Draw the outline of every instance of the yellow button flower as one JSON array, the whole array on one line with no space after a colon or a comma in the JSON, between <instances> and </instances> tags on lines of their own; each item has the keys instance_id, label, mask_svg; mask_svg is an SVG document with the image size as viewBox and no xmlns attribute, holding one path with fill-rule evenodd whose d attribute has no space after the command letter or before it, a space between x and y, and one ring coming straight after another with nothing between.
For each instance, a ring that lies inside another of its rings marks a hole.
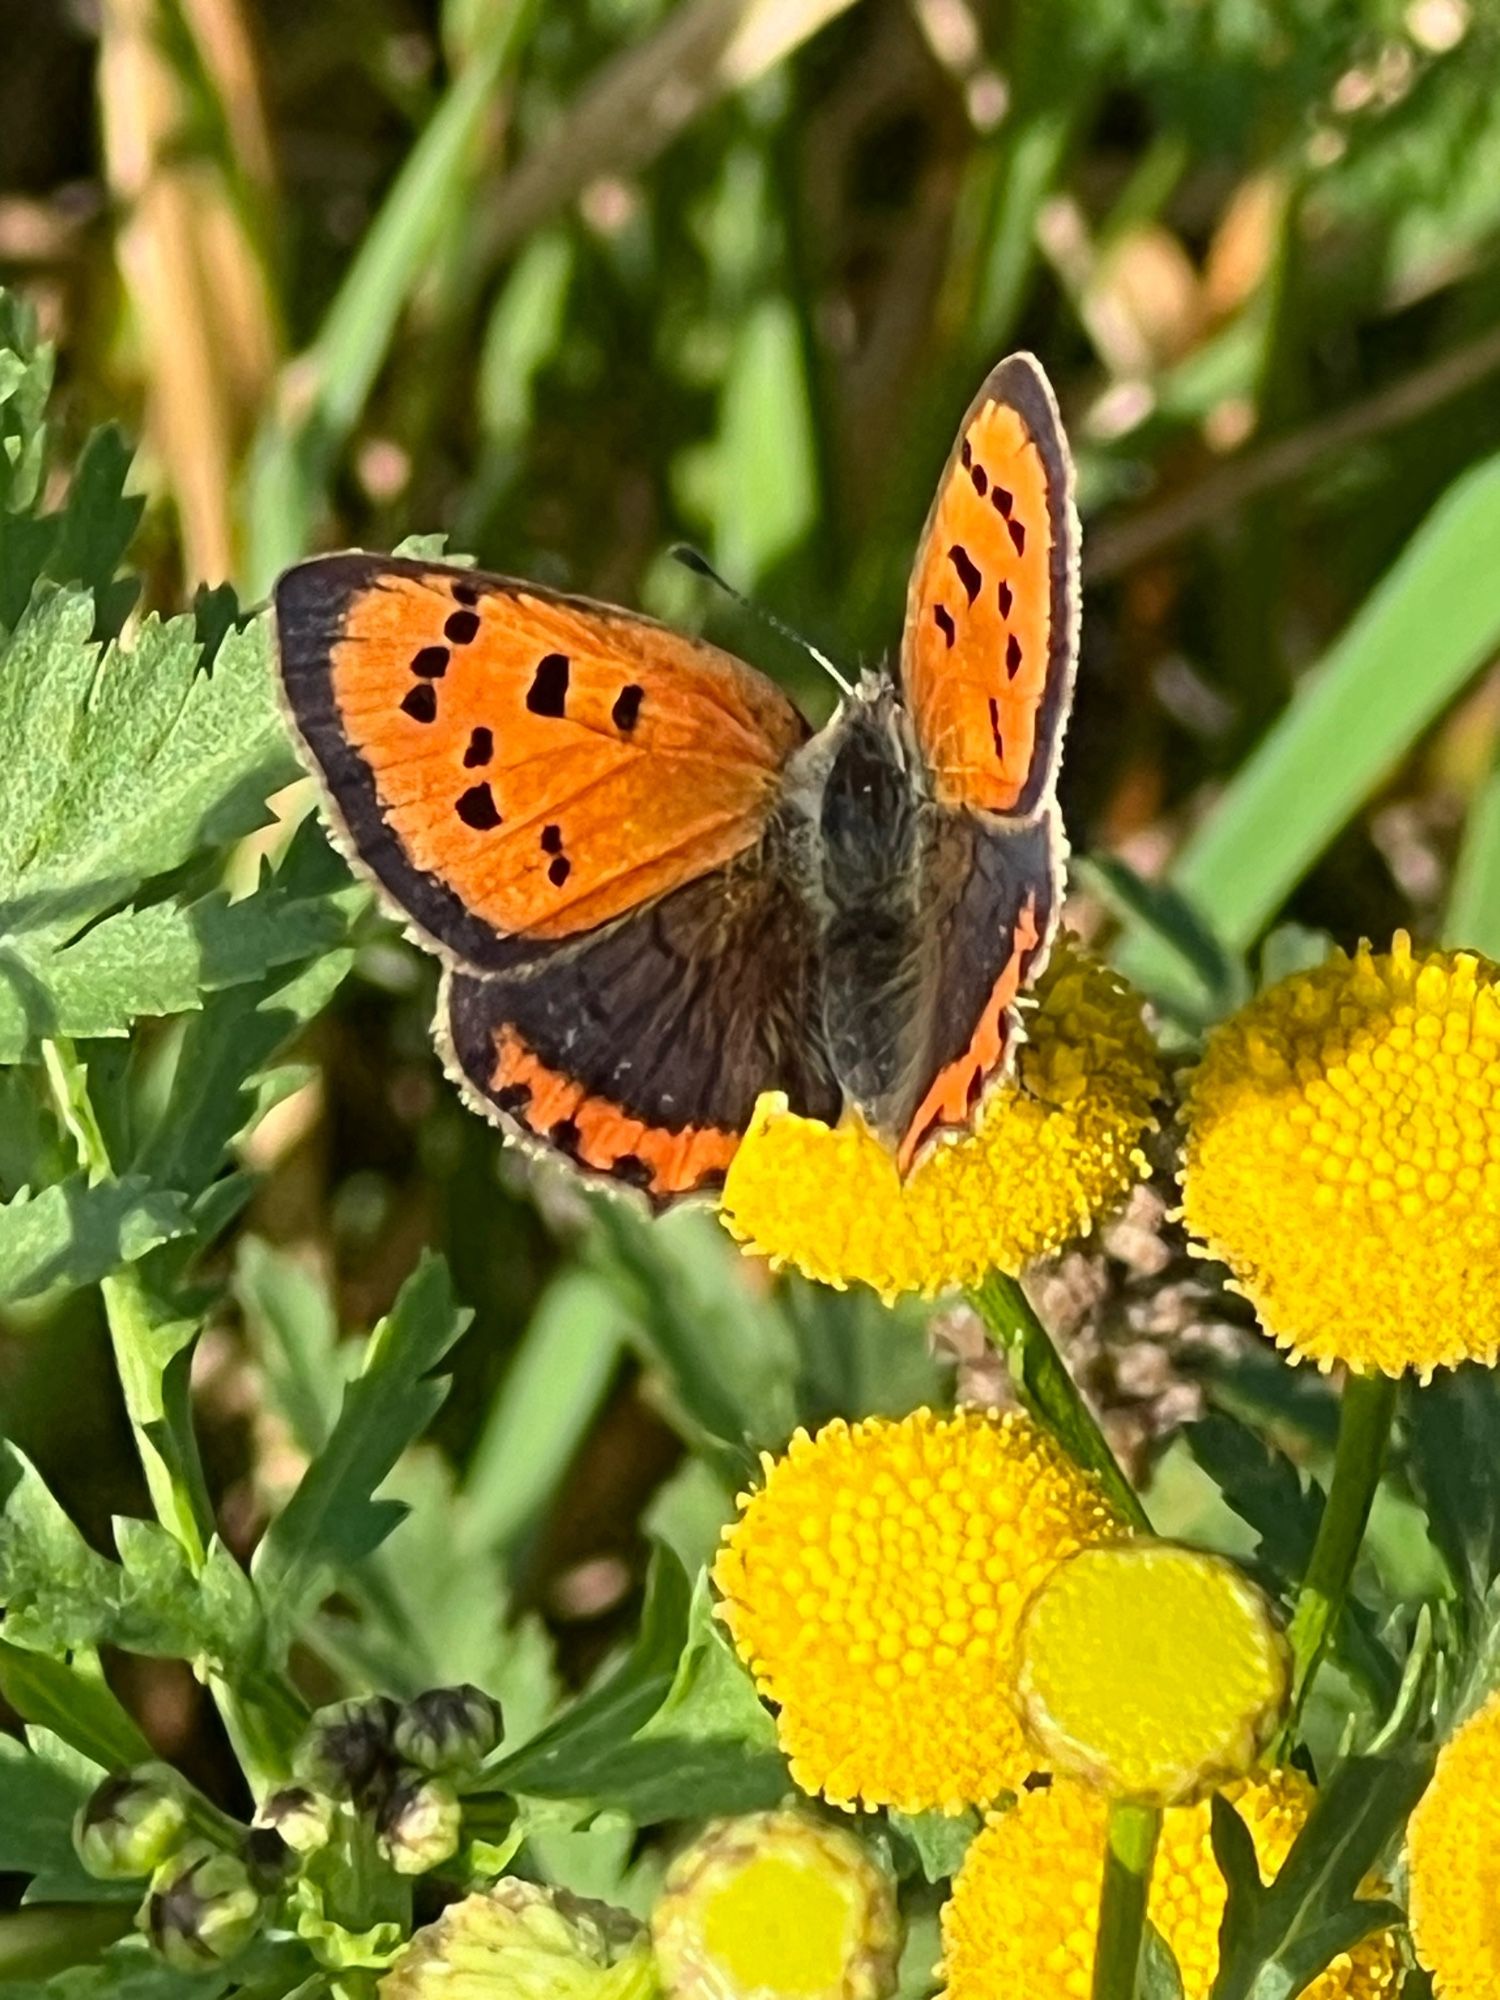
<instances>
[{"instance_id":1,"label":"yellow button flower","mask_svg":"<svg viewBox=\"0 0 1500 2000\"><path fill-rule=\"evenodd\" d=\"M944 2000L1089 2000L1109 1811L1105 1799L1073 1780L1057 1779L1049 1788L1023 1794L1012 1810L992 1819L969 1848L942 1918ZM1207 2000L1218 1969L1218 1930L1227 1898L1211 1845L1209 1802L1166 1811L1152 1877L1148 1914L1177 1957L1186 2000ZM1278 1872L1310 1808L1313 1792L1301 1774L1288 1770L1230 1786L1225 1793L1248 1824L1264 1880ZM1401 1976L1398 1946L1390 1933L1381 1933L1338 1958L1304 1990L1301 2000L1382 2000L1397 1993Z\"/></svg>"},{"instance_id":2,"label":"yellow button flower","mask_svg":"<svg viewBox=\"0 0 1500 2000\"><path fill-rule=\"evenodd\" d=\"M1419 1962L1431 1973L1438 2000L1492 2000L1500 1990L1500 1694L1495 1695L1459 1729L1440 1754L1433 1781L1411 1817L1408 1833L1411 1928Z\"/></svg>"},{"instance_id":3,"label":"yellow button flower","mask_svg":"<svg viewBox=\"0 0 1500 2000\"><path fill-rule=\"evenodd\" d=\"M893 1880L858 1840L799 1811L780 1811L715 1822L672 1863L650 1923L667 2000L883 2000L894 1991L901 1933Z\"/></svg>"},{"instance_id":4,"label":"yellow button flower","mask_svg":"<svg viewBox=\"0 0 1500 2000\"><path fill-rule=\"evenodd\" d=\"M938 1141L902 1183L892 1154L855 1118L833 1128L789 1112L784 1095L763 1095L729 1172L720 1216L745 1249L837 1286L862 1280L886 1298L977 1282L992 1268L1016 1275L1035 1258L1088 1231L1097 1216L1116 1205L1147 1170L1140 1141L1156 1124L1152 1106L1163 1088L1160 1058L1142 1019L1139 998L1115 975L1076 947L1062 945L1040 981L1014 1072L992 1086L972 1135Z\"/></svg>"},{"instance_id":5,"label":"yellow button flower","mask_svg":"<svg viewBox=\"0 0 1500 2000\"><path fill-rule=\"evenodd\" d=\"M956 1811L1015 1789L1035 1766L1013 1706L1015 1626L1025 1602L1052 1565L1085 1543L1122 1537L1126 1531L1091 1481L1027 1418L966 1412L944 1418L922 1409L901 1421L832 1422L814 1439L799 1431L781 1460L765 1458L763 1487L740 1501L742 1516L727 1534L714 1570L723 1616L763 1695L779 1706L778 1732L797 1784L838 1804Z\"/></svg>"},{"instance_id":6,"label":"yellow button flower","mask_svg":"<svg viewBox=\"0 0 1500 2000\"><path fill-rule=\"evenodd\" d=\"M1183 1189L1185 1218L1194 1236L1229 1267L1277 1342L1325 1369L1341 1360L1360 1372L1434 1369L1473 1357L1492 1365L1500 1348L1500 968L1470 953L1416 954L1400 932L1387 956L1362 948L1272 986L1214 1032L1189 1088Z\"/></svg>"},{"instance_id":7,"label":"yellow button flower","mask_svg":"<svg viewBox=\"0 0 1500 2000\"><path fill-rule=\"evenodd\" d=\"M1238 1569L1220 1558L1163 1541L1083 1549L1045 1578L1023 1615L1018 1642L1018 1694L1023 1718L1046 1767L1077 1777L1110 1797L1161 1807L1184 1803L1253 1768L1282 1710L1289 1682L1289 1654L1267 1599Z\"/></svg>"}]
</instances>

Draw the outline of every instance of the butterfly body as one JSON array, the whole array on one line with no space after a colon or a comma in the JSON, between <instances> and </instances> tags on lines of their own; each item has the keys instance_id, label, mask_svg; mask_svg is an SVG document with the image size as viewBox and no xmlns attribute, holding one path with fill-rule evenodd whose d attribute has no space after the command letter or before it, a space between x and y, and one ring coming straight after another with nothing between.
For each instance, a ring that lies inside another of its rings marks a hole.
<instances>
[{"instance_id":1,"label":"butterfly body","mask_svg":"<svg viewBox=\"0 0 1500 2000\"><path fill-rule=\"evenodd\" d=\"M1064 843L1051 795L1076 646L1076 536L1068 462L1052 399L1036 364L1015 356L993 373L964 422L918 553L898 677L866 675L816 736L775 686L722 652L626 613L508 579L417 560L348 554L297 565L276 589L282 680L290 712L346 848L445 964L438 1042L468 1098L516 1135L661 1203L720 1183L762 1092L781 1091L794 1111L829 1122L857 1114L889 1143L904 1172L937 1133L965 1127L1015 1041L1017 1004L1055 929Z\"/></svg>"}]
</instances>

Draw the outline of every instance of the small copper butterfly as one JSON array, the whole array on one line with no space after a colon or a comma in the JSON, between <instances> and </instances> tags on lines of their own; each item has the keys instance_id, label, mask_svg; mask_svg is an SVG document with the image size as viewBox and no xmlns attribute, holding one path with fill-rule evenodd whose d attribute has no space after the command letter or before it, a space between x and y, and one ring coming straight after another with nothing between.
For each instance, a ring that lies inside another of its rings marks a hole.
<instances>
[{"instance_id":1,"label":"small copper butterfly","mask_svg":"<svg viewBox=\"0 0 1500 2000\"><path fill-rule=\"evenodd\" d=\"M559 1152L588 1174L643 1189L655 1204L720 1185L761 1092L782 1090L794 1111L832 1123L852 1109L892 1146L903 1172L942 1130L965 1127L1014 1042L1016 998L1038 971L1056 928L1065 845L1053 793L1078 652L1078 533L1070 459L1053 394L1037 361L1017 353L992 371L964 419L918 546L896 676L867 674L817 735L774 684L727 653L620 609L452 565L360 553L331 554L290 568L275 588L281 678L292 719L343 845L445 967L436 1034L449 1069L470 1101L512 1134Z\"/></svg>"}]
</instances>

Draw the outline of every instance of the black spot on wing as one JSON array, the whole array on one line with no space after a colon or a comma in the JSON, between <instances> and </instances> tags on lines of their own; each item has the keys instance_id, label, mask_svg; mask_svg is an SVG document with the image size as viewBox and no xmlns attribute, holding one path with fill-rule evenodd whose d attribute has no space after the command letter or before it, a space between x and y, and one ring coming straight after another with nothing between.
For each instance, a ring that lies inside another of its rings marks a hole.
<instances>
[{"instance_id":1,"label":"black spot on wing","mask_svg":"<svg viewBox=\"0 0 1500 2000\"><path fill-rule=\"evenodd\" d=\"M988 701L989 716L996 755L1003 763L1005 753L1003 737L1001 732L998 701L992 696Z\"/></svg>"},{"instance_id":2,"label":"black spot on wing","mask_svg":"<svg viewBox=\"0 0 1500 2000\"><path fill-rule=\"evenodd\" d=\"M1009 519L1014 503L1014 497L1011 491L997 484L991 494L991 504L1005 518Z\"/></svg>"},{"instance_id":3,"label":"black spot on wing","mask_svg":"<svg viewBox=\"0 0 1500 2000\"><path fill-rule=\"evenodd\" d=\"M648 1163L632 1152L618 1155L610 1165L609 1172L616 1178L639 1189L647 1189L654 1183L654 1172Z\"/></svg>"},{"instance_id":4,"label":"black spot on wing","mask_svg":"<svg viewBox=\"0 0 1500 2000\"><path fill-rule=\"evenodd\" d=\"M1001 615L1008 618L1013 607L1014 597L1012 588L1008 581L1002 579L998 588L998 599Z\"/></svg>"},{"instance_id":5,"label":"black spot on wing","mask_svg":"<svg viewBox=\"0 0 1500 2000\"><path fill-rule=\"evenodd\" d=\"M983 498L988 489L988 474L982 465L975 464L969 468L971 481L977 495Z\"/></svg>"},{"instance_id":6,"label":"black spot on wing","mask_svg":"<svg viewBox=\"0 0 1500 2000\"><path fill-rule=\"evenodd\" d=\"M628 684L619 691L611 710L612 719L616 727L627 734L634 729L637 724L645 690L637 684Z\"/></svg>"},{"instance_id":7,"label":"black spot on wing","mask_svg":"<svg viewBox=\"0 0 1500 2000\"><path fill-rule=\"evenodd\" d=\"M566 1154L576 1156L582 1137L580 1129L576 1122L569 1117L555 1123L549 1130L547 1136L550 1143Z\"/></svg>"},{"instance_id":8,"label":"black spot on wing","mask_svg":"<svg viewBox=\"0 0 1500 2000\"><path fill-rule=\"evenodd\" d=\"M945 606L938 604L933 607L934 621L944 636L946 645L951 648L955 642L956 630L953 618Z\"/></svg>"},{"instance_id":9,"label":"black spot on wing","mask_svg":"<svg viewBox=\"0 0 1500 2000\"><path fill-rule=\"evenodd\" d=\"M400 704L402 711L413 720L423 724L430 724L437 719L437 693L429 681L422 681L410 689L403 698Z\"/></svg>"},{"instance_id":10,"label":"black spot on wing","mask_svg":"<svg viewBox=\"0 0 1500 2000\"><path fill-rule=\"evenodd\" d=\"M567 657L556 652L546 656L539 662L525 700L527 710L539 716L561 718L565 716L571 666Z\"/></svg>"},{"instance_id":11,"label":"black spot on wing","mask_svg":"<svg viewBox=\"0 0 1500 2000\"><path fill-rule=\"evenodd\" d=\"M561 854L563 846L563 838L560 826L553 824L545 825L540 837L540 844L545 853L555 856Z\"/></svg>"},{"instance_id":12,"label":"black spot on wing","mask_svg":"<svg viewBox=\"0 0 1500 2000\"><path fill-rule=\"evenodd\" d=\"M454 645L467 645L476 637L480 627L480 620L477 612L471 609L459 609L450 614L444 624L445 635Z\"/></svg>"},{"instance_id":13,"label":"black spot on wing","mask_svg":"<svg viewBox=\"0 0 1500 2000\"><path fill-rule=\"evenodd\" d=\"M571 872L571 863L566 856L559 854L549 862L548 877L554 887L561 888L566 882Z\"/></svg>"},{"instance_id":14,"label":"black spot on wing","mask_svg":"<svg viewBox=\"0 0 1500 2000\"><path fill-rule=\"evenodd\" d=\"M955 542L948 551L949 559L953 566L970 605L975 602L982 584L981 572L963 545Z\"/></svg>"},{"instance_id":15,"label":"black spot on wing","mask_svg":"<svg viewBox=\"0 0 1500 2000\"><path fill-rule=\"evenodd\" d=\"M489 729L481 726L473 729L462 760L466 768L486 766L493 758L493 735Z\"/></svg>"},{"instance_id":16,"label":"black spot on wing","mask_svg":"<svg viewBox=\"0 0 1500 2000\"><path fill-rule=\"evenodd\" d=\"M459 581L452 585L452 596L458 604L471 607L478 603L480 592L473 583Z\"/></svg>"},{"instance_id":17,"label":"black spot on wing","mask_svg":"<svg viewBox=\"0 0 1500 2000\"><path fill-rule=\"evenodd\" d=\"M456 800L455 811L462 822L476 831L490 831L502 824L501 815L496 806L490 783L486 781L469 788Z\"/></svg>"},{"instance_id":18,"label":"black spot on wing","mask_svg":"<svg viewBox=\"0 0 1500 2000\"><path fill-rule=\"evenodd\" d=\"M1024 554L1026 535L1025 526L1019 521L1011 518L1007 523L1012 540L1018 555Z\"/></svg>"},{"instance_id":19,"label":"black spot on wing","mask_svg":"<svg viewBox=\"0 0 1500 2000\"><path fill-rule=\"evenodd\" d=\"M412 673L427 679L440 679L446 674L451 652L447 646L431 645L422 648L416 653L410 664Z\"/></svg>"},{"instance_id":20,"label":"black spot on wing","mask_svg":"<svg viewBox=\"0 0 1500 2000\"><path fill-rule=\"evenodd\" d=\"M1008 636L1006 651L1006 665L1008 676L1014 678L1022 663L1022 650L1018 637L1013 633Z\"/></svg>"},{"instance_id":21,"label":"black spot on wing","mask_svg":"<svg viewBox=\"0 0 1500 2000\"><path fill-rule=\"evenodd\" d=\"M515 1082L501 1086L492 1093L494 1103L501 1111L516 1117L525 1111L530 1102L532 1094L530 1085L524 1082Z\"/></svg>"}]
</instances>

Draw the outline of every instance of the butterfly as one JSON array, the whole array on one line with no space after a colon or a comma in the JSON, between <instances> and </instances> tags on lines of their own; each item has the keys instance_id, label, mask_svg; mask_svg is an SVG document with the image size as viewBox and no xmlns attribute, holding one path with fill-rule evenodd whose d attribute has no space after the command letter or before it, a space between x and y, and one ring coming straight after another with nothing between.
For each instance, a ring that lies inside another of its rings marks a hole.
<instances>
[{"instance_id":1,"label":"butterfly","mask_svg":"<svg viewBox=\"0 0 1500 2000\"><path fill-rule=\"evenodd\" d=\"M1057 924L1065 846L1054 790L1078 653L1078 533L1070 458L1050 384L1032 356L1016 353L992 370L964 418L917 547L896 674L867 673L817 734L775 684L724 651L616 607L440 562L354 552L318 557L287 570L274 591L280 672L287 708L341 845L444 966L435 1036L466 1099L516 1137L564 1156L587 1175L642 1190L656 1207L720 1186L762 1092L784 1092L791 1110L829 1123L855 1113L889 1144L903 1173L944 1133L966 1129L1017 1040L1017 1001L1042 965Z\"/></svg>"}]
</instances>

